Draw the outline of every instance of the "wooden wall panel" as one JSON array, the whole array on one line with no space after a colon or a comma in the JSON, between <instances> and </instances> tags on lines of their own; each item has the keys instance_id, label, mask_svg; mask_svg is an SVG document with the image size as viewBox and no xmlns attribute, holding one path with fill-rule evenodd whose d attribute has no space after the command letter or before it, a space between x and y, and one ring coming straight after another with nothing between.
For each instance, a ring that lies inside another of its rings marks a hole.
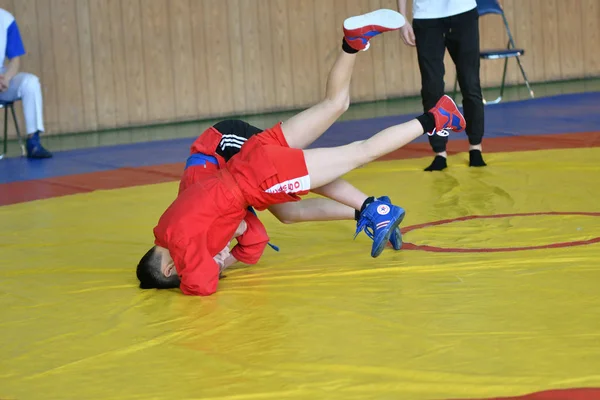
<instances>
[{"instance_id":1,"label":"wooden wall panel","mask_svg":"<svg viewBox=\"0 0 600 400\"><path fill-rule=\"evenodd\" d=\"M296 109L311 105L323 97L329 71L340 50L343 20L350 15L382 7L395 9L397 0L0 0L0 6L15 14L28 52L22 61L22 70L36 74L42 82L46 130L55 134L182 120L238 115L267 111ZM600 1L594 0L501 0L517 45L527 50L522 63L533 82L600 76L600 52L594 51L600 38ZM419 94L421 85L415 48L403 45L399 33L391 33L375 39L370 50L359 55L351 88L353 101L367 101ZM504 47L507 41L501 17L490 15L480 19L481 48ZM503 61L482 61L481 75L483 87L500 85ZM507 82L521 84L522 78L514 60L509 60ZM452 90L456 68L446 55L446 90Z\"/></svg>"},{"instance_id":2,"label":"wooden wall panel","mask_svg":"<svg viewBox=\"0 0 600 400\"><path fill-rule=\"evenodd\" d=\"M172 70L174 89L176 116L177 119L182 119L193 118L197 113L197 92L194 84L195 64L193 46L192 42L194 38L192 31L190 0L169 0L169 24L171 32L170 36L172 53Z\"/></svg>"},{"instance_id":3,"label":"wooden wall panel","mask_svg":"<svg viewBox=\"0 0 600 400\"><path fill-rule=\"evenodd\" d=\"M84 120L83 126L76 130L95 130L98 126L96 102L96 91L94 79L92 36L90 22L90 6L88 0L76 0L77 26L77 30L79 65L80 72L82 105L78 110L82 115Z\"/></svg>"},{"instance_id":4,"label":"wooden wall panel","mask_svg":"<svg viewBox=\"0 0 600 400\"><path fill-rule=\"evenodd\" d=\"M228 68L231 71L232 91L229 96L233 96L233 101L234 107L231 111L236 114L243 113L246 109L245 84L243 50L243 41L241 27L241 22L242 16L240 12L240 2L244 0L226 0L228 20L224 26L219 27L219 31L222 29L228 31L229 37L229 47L231 58L231 63ZM212 40L212 37L207 37L208 40Z\"/></svg>"},{"instance_id":5,"label":"wooden wall panel","mask_svg":"<svg viewBox=\"0 0 600 400\"><path fill-rule=\"evenodd\" d=\"M597 51L600 40L600 1L596 0L583 0L581 8L582 18L580 35L583 47L583 60L579 60L584 64L584 76L598 76L600 69L600 51Z\"/></svg>"},{"instance_id":6,"label":"wooden wall panel","mask_svg":"<svg viewBox=\"0 0 600 400\"><path fill-rule=\"evenodd\" d=\"M239 9L241 41L243 77L243 85L241 89L245 95L245 111L249 113L256 113L267 108L263 88L263 83L262 64L273 62L262 55L261 48L261 43L263 43L262 48L268 48L270 41L270 35L264 36L260 36L260 26L262 22L260 17L259 2L255 0L251 2L238 0L236 5Z\"/></svg>"},{"instance_id":7,"label":"wooden wall panel","mask_svg":"<svg viewBox=\"0 0 600 400\"><path fill-rule=\"evenodd\" d=\"M388 83L387 96L389 98L412 95L420 93L421 82L416 51L416 47L412 47L404 44L399 33L385 34L383 40L385 44L385 48L386 60L385 58L386 82ZM396 9L396 0L382 0L382 7ZM407 14L412 16L412 2L407 0ZM413 18L407 18L410 24Z\"/></svg>"},{"instance_id":8,"label":"wooden wall panel","mask_svg":"<svg viewBox=\"0 0 600 400\"><path fill-rule=\"evenodd\" d=\"M292 54L290 35L288 11L287 5L288 0L269 0L270 8L268 16L271 22L272 35L273 67L273 74L276 93L274 108L278 108L285 109L294 107L294 93L295 91L293 78L291 52ZM320 43L315 48L319 48Z\"/></svg>"},{"instance_id":9,"label":"wooden wall panel","mask_svg":"<svg viewBox=\"0 0 600 400\"><path fill-rule=\"evenodd\" d=\"M561 52L561 78L568 79L583 76L584 72L582 38L583 33L581 29L582 23L581 4L581 0L560 0L558 3L558 14L560 18L558 25L558 30Z\"/></svg>"},{"instance_id":10,"label":"wooden wall panel","mask_svg":"<svg viewBox=\"0 0 600 400\"><path fill-rule=\"evenodd\" d=\"M191 104L190 111L194 118L199 118L211 115L210 106L213 99L208 96L209 90L207 66L207 60L210 56L207 52L207 44L210 43L205 41L205 19L206 7L201 3L192 0L189 4L189 13L191 32L191 45L192 63L190 67L191 71L187 84L194 93L194 103ZM214 39L219 40L221 35L217 35Z\"/></svg>"},{"instance_id":11,"label":"wooden wall panel","mask_svg":"<svg viewBox=\"0 0 600 400\"><path fill-rule=\"evenodd\" d=\"M538 72L535 63L536 58L535 53L534 32L530 28L533 16L531 10L533 3L529 1L520 3L518 12L513 12L513 21L511 25L511 29L513 33L516 46L526 49L526 56L522 57L521 60L524 68L528 74L528 79L534 79L534 78ZM515 68L516 74L517 74L516 83L522 83L523 81L520 71ZM511 62L516 65L516 61L512 60Z\"/></svg>"},{"instance_id":12,"label":"wooden wall panel","mask_svg":"<svg viewBox=\"0 0 600 400\"><path fill-rule=\"evenodd\" d=\"M315 32L318 39L315 43L315 51L318 68L319 86L319 97L324 98L326 91L326 87L327 77L332 64L337 56L340 49L341 43L336 44L336 40L340 37L340 30L339 23L336 24L337 17L335 9L336 5L335 1L322 2L321 7L315 8L314 19L323 22L315 26Z\"/></svg>"},{"instance_id":13,"label":"wooden wall panel","mask_svg":"<svg viewBox=\"0 0 600 400\"><path fill-rule=\"evenodd\" d=\"M412 85L413 76L406 80L404 77L403 65L406 65L407 61L406 56L416 51L414 48L410 48L403 43L400 37L400 33L385 35L382 38L382 47L385 53L385 58L381 60L384 67L384 80L386 84L386 98L398 97L408 93L407 87ZM382 0L382 6L387 8L394 9L396 0ZM410 7L410 2L407 3Z\"/></svg>"},{"instance_id":14,"label":"wooden wall panel","mask_svg":"<svg viewBox=\"0 0 600 400\"><path fill-rule=\"evenodd\" d=\"M315 48L316 44L319 39L316 34L314 16L316 3L323 0L304 0L302 1L286 1L286 5L288 9L288 28L290 31L290 42L292 66L292 80L294 87L294 108L306 107L320 100L321 89L319 89L320 80Z\"/></svg>"},{"instance_id":15,"label":"wooden wall panel","mask_svg":"<svg viewBox=\"0 0 600 400\"><path fill-rule=\"evenodd\" d=\"M263 104L263 110L270 110L275 108L276 102L274 71L277 68L273 56L272 30L270 18L260 18L258 25L258 33L261 58L257 61L259 66L262 80ZM263 13L268 16L271 0L258 0L259 17Z\"/></svg>"},{"instance_id":16,"label":"wooden wall panel","mask_svg":"<svg viewBox=\"0 0 600 400\"><path fill-rule=\"evenodd\" d=\"M193 0L194 47L196 62L195 74L199 108L198 112L200 116L223 115L234 110L235 105L234 100L236 94L243 97L244 92L240 88L234 90L231 65L232 61L230 47L229 31L227 27L228 19L228 10L226 2L208 2L203 5L199 2Z\"/></svg>"},{"instance_id":17,"label":"wooden wall panel","mask_svg":"<svg viewBox=\"0 0 600 400\"><path fill-rule=\"evenodd\" d=\"M318 68L318 80L315 81L319 88L319 99L324 98L326 91L326 87L330 70L341 52L343 30L342 25L347 15L346 0L333 0L322 3L314 9L314 20L320 22L315 24L315 44L316 60ZM356 72L355 79L361 79L362 72Z\"/></svg>"},{"instance_id":18,"label":"wooden wall panel","mask_svg":"<svg viewBox=\"0 0 600 400\"><path fill-rule=\"evenodd\" d=\"M564 0L541 0L538 4L543 17L543 25L540 31L544 38L543 44L544 48L545 72L544 80L550 81L560 79L561 75L561 52L566 51L566 49L560 47L559 35L558 33L559 27L558 4Z\"/></svg>"},{"instance_id":19,"label":"wooden wall panel","mask_svg":"<svg viewBox=\"0 0 600 400\"><path fill-rule=\"evenodd\" d=\"M142 15L142 37L146 78L145 86L148 97L148 106L149 118L157 122L175 120L175 91L173 85L173 57L171 49L169 11L168 0L143 0L141 5Z\"/></svg>"},{"instance_id":20,"label":"wooden wall panel","mask_svg":"<svg viewBox=\"0 0 600 400\"><path fill-rule=\"evenodd\" d=\"M112 53L110 23L110 13L108 0L90 0L89 16L92 38L92 46L94 77L96 100L97 119L99 128L114 128L116 125L116 93L114 85ZM39 0L43 2L46 0Z\"/></svg>"},{"instance_id":21,"label":"wooden wall panel","mask_svg":"<svg viewBox=\"0 0 600 400\"><path fill-rule=\"evenodd\" d=\"M126 59L125 44L123 40L123 26L121 6L120 0L108 0L110 21L110 40L111 48L115 98L114 104L115 110L115 120L117 126L124 126L129 125L129 102L127 88Z\"/></svg>"},{"instance_id":22,"label":"wooden wall panel","mask_svg":"<svg viewBox=\"0 0 600 400\"><path fill-rule=\"evenodd\" d=\"M14 15L15 9L15 5L13 0L0 0L0 8L4 9L8 11Z\"/></svg>"},{"instance_id":23,"label":"wooden wall panel","mask_svg":"<svg viewBox=\"0 0 600 400\"><path fill-rule=\"evenodd\" d=\"M143 45L140 0L121 0L121 6L123 30L123 42L125 53L126 67L125 71L126 83L126 88L128 103L128 111L130 124L138 125L154 120L148 111L148 102L153 100L148 98L146 88L146 68Z\"/></svg>"},{"instance_id":24,"label":"wooden wall panel","mask_svg":"<svg viewBox=\"0 0 600 400\"><path fill-rule=\"evenodd\" d=\"M58 123L67 130L73 131L84 125L84 114L80 112L79 107L82 103L82 91L79 64L79 53L77 35L72 34L77 31L77 19L76 0L51 0L52 31L52 44L55 51L56 85L58 100Z\"/></svg>"}]
</instances>

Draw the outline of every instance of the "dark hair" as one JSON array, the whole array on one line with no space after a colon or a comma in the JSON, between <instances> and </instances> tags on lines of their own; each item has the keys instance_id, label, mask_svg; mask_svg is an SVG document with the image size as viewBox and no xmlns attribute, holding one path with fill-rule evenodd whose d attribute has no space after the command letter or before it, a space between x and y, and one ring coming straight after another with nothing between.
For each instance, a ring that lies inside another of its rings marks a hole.
<instances>
[{"instance_id":1,"label":"dark hair","mask_svg":"<svg viewBox=\"0 0 600 400\"><path fill-rule=\"evenodd\" d=\"M162 258L161 254L155 251L157 247L153 246L142 258L137 267L136 275L140 283L139 287L142 289L163 289L178 288L180 284L179 278L176 274L166 277L161 270L161 264Z\"/></svg>"}]
</instances>

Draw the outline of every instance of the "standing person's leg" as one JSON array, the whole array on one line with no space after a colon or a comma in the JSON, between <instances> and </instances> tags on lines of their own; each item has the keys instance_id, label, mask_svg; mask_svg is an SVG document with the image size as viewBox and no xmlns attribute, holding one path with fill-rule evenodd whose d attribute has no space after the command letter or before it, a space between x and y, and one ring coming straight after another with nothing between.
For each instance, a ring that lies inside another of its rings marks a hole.
<instances>
[{"instance_id":1,"label":"standing person's leg","mask_svg":"<svg viewBox=\"0 0 600 400\"><path fill-rule=\"evenodd\" d=\"M456 66L458 80L463 98L463 105L466 124L466 132L470 145L470 166L479 167L486 165L481 154L481 144L484 133L484 107L480 79L479 15L476 8L465 13L450 17L450 30L446 37L447 48Z\"/></svg>"},{"instance_id":2,"label":"standing person's leg","mask_svg":"<svg viewBox=\"0 0 600 400\"><path fill-rule=\"evenodd\" d=\"M0 100L5 101L11 101L22 100L23 110L27 134L27 156L30 158L49 158L53 155L41 145L39 134L44 131L43 118L43 104L41 88L39 80L35 75L21 72L14 76L10 82L9 87L6 91L0 93Z\"/></svg>"},{"instance_id":3,"label":"standing person's leg","mask_svg":"<svg viewBox=\"0 0 600 400\"><path fill-rule=\"evenodd\" d=\"M290 148L305 148L312 143L326 131L349 107L350 99L350 84L357 53L368 48L370 39L384 32L399 29L404 25L405 21L404 17L396 11L384 9L358 16L349 18L344 21L344 30L345 36L342 43L342 49L330 71L327 82L325 99L314 106L294 116L282 123L281 129Z\"/></svg>"},{"instance_id":4,"label":"standing person's leg","mask_svg":"<svg viewBox=\"0 0 600 400\"><path fill-rule=\"evenodd\" d=\"M421 94L424 112L429 111L444 94L444 76L445 72L444 63L445 46L444 37L447 29L443 19L414 19L413 26L416 42L418 61L421 78ZM429 141L432 148L436 155L433 161L424 171L436 171L445 169L447 167L446 156L447 158L446 148L447 138L434 135L429 137Z\"/></svg>"},{"instance_id":5,"label":"standing person's leg","mask_svg":"<svg viewBox=\"0 0 600 400\"><path fill-rule=\"evenodd\" d=\"M311 187L318 187L328 184L348 172L360 166L373 161L405 145L425 133L447 137L448 130L461 131L465 126L465 121L452 100L447 96L443 96L432 110L409 122L384 129L369 139L334 148L309 149L304 151L304 157ZM389 204L383 201L374 201L364 211L364 220L359 228L369 226L373 231L366 233L374 239L371 256L377 257L389 239L391 234L403 218L404 214L400 208Z\"/></svg>"}]
</instances>

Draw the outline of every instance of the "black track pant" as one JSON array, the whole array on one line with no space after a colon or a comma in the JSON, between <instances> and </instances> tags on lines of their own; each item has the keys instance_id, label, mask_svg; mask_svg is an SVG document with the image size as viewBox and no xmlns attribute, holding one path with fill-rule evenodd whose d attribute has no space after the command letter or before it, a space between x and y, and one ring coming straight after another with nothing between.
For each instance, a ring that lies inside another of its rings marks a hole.
<instances>
[{"instance_id":1,"label":"black track pant","mask_svg":"<svg viewBox=\"0 0 600 400\"><path fill-rule=\"evenodd\" d=\"M449 17L437 19L413 19L413 27L416 39L419 66L421 75L422 85L421 95L425 112L432 108L440 97L444 95L444 56L446 47L456 67L458 80L463 97L463 108L466 121L466 131L470 144L476 145L481 143L484 132L484 109L480 84L479 31L479 16L476 8L470 11ZM447 138L436 135L428 137L434 152L438 153L446 150Z\"/></svg>"}]
</instances>

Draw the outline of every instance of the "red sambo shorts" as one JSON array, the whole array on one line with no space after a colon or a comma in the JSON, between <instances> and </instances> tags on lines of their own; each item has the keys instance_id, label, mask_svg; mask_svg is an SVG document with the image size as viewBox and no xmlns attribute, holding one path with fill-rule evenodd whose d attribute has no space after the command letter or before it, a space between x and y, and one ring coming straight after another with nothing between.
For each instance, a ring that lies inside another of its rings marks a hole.
<instances>
[{"instance_id":1,"label":"red sambo shorts","mask_svg":"<svg viewBox=\"0 0 600 400\"><path fill-rule=\"evenodd\" d=\"M276 125L250 138L242 147L240 152L227 163L227 168L232 174L249 204L259 210L263 210L274 204L300 200L300 196L308 194L310 187L310 181L303 151L299 149L290 148L281 129L281 122Z\"/></svg>"}]
</instances>

